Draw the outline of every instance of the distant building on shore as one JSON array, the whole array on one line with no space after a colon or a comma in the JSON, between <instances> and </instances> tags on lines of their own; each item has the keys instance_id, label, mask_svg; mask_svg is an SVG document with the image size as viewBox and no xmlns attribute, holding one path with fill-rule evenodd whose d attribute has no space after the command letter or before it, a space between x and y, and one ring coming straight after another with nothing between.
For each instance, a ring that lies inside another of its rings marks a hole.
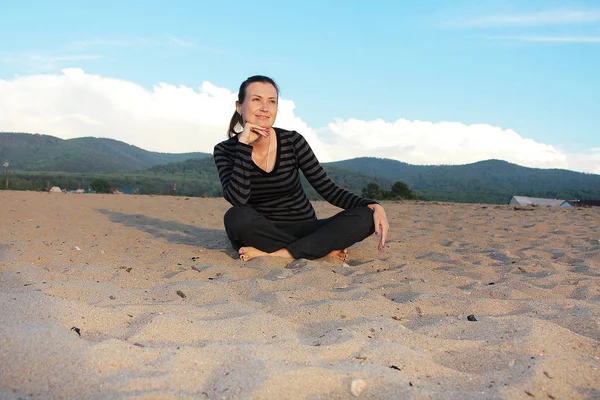
<instances>
[{"instance_id":1,"label":"distant building on shore","mask_svg":"<svg viewBox=\"0 0 600 400\"><path fill-rule=\"evenodd\" d=\"M520 196L513 196L510 201L508 205L525 205L548 206L565 206L570 207L571 205L568 201L559 199L536 198L532 197Z\"/></svg>"}]
</instances>

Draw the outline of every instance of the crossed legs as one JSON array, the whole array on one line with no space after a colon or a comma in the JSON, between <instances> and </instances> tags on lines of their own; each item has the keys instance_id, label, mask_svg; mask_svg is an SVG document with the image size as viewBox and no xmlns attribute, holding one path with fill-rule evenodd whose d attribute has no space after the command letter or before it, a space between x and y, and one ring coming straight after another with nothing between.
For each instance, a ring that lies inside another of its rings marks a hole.
<instances>
[{"instance_id":1,"label":"crossed legs","mask_svg":"<svg viewBox=\"0 0 600 400\"><path fill-rule=\"evenodd\" d=\"M347 248L371 235L374 231L373 212L367 206L344 210L330 218L290 223L282 223L270 221L249 206L237 206L229 209L224 216L224 223L227 234L234 248L240 252L241 259L246 260L260 256L277 256L281 257L315 259L330 255L346 260L347 254Z\"/></svg>"}]
</instances>

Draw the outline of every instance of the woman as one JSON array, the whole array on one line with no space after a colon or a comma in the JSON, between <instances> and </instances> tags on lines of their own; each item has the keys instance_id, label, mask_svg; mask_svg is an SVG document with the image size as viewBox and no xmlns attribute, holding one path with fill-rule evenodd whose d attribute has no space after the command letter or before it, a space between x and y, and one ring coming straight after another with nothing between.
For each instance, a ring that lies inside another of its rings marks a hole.
<instances>
[{"instance_id":1,"label":"woman","mask_svg":"<svg viewBox=\"0 0 600 400\"><path fill-rule=\"evenodd\" d=\"M279 90L273 79L263 76L252 76L241 84L235 111L231 120L228 133L229 139L214 146L214 157L223 189L224 198L233 205L224 216L225 231L243 261L262 256L315 259L330 255L346 261L348 256L347 248L375 232L381 234L378 249L384 248L389 225L383 207L374 201L362 198L338 186L329 179L306 141L299 133L273 127L277 113ZM330 218L319 220L300 183L299 169L322 197L332 204L345 210Z\"/></svg>"}]
</instances>

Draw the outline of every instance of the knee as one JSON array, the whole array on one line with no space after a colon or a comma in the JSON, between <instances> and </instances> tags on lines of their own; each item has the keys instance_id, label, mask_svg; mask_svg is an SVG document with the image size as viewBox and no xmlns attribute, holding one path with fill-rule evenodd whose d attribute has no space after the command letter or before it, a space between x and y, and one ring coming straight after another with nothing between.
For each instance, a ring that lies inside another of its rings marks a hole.
<instances>
[{"instance_id":1,"label":"knee","mask_svg":"<svg viewBox=\"0 0 600 400\"><path fill-rule=\"evenodd\" d=\"M362 221L368 222L369 221L373 222L373 216L374 212L370 208L365 206L366 207L357 207L352 209L352 212L354 216Z\"/></svg>"},{"instance_id":2,"label":"knee","mask_svg":"<svg viewBox=\"0 0 600 400\"><path fill-rule=\"evenodd\" d=\"M224 223L225 229L229 232L239 232L245 230L249 226L256 211L252 207L248 206L234 206L227 211L224 216Z\"/></svg>"},{"instance_id":3,"label":"knee","mask_svg":"<svg viewBox=\"0 0 600 400\"><path fill-rule=\"evenodd\" d=\"M366 207L359 207L352 209L353 216L356 220L356 225L361 227L366 231L370 232L369 234L373 233L375 229L373 216L374 212L370 208Z\"/></svg>"}]
</instances>

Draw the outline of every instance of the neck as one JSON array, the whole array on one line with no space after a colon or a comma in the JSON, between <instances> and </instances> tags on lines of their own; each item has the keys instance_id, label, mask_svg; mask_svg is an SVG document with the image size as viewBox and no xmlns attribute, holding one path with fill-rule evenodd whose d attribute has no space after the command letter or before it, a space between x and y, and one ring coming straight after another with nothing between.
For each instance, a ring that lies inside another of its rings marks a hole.
<instances>
[{"instance_id":1,"label":"neck","mask_svg":"<svg viewBox=\"0 0 600 400\"><path fill-rule=\"evenodd\" d=\"M269 167L271 148L271 135L265 138L264 137L253 144L253 151L251 156L255 164L261 168L264 164L264 170L269 172ZM254 154L257 153L259 158L257 159Z\"/></svg>"}]
</instances>

